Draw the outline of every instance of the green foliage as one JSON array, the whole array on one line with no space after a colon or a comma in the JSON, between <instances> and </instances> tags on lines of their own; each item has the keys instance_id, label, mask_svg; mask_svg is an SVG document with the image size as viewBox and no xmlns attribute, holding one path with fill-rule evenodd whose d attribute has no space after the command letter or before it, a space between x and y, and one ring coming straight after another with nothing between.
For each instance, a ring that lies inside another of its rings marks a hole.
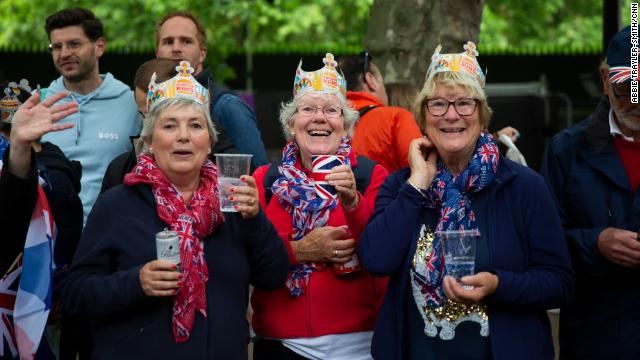
<instances>
[{"instance_id":1,"label":"green foliage","mask_svg":"<svg viewBox=\"0 0 640 360\"><path fill-rule=\"evenodd\" d=\"M556 0L534 1L508 0L486 0L481 26L479 50L487 47L490 51L500 49L504 52L511 53L513 49L520 49L528 53L527 49L534 49L542 53L579 52L593 50L597 51L601 48L602 30L602 0Z\"/></svg>"},{"instance_id":2,"label":"green foliage","mask_svg":"<svg viewBox=\"0 0 640 360\"><path fill-rule=\"evenodd\" d=\"M0 0L0 48L12 51L44 51L49 42L42 26L46 17L57 10L79 5L93 10L104 23L108 44L107 51L132 52L154 52L154 24L167 12L180 9L188 9L198 16L206 27L209 51L209 63L218 77L225 78L231 75L231 70L221 61L231 54L246 53L321 53L328 50L337 53L355 53L360 51L367 31L369 10L374 0L176 0L169 2L162 0L104 0L100 2L85 0ZM486 0L481 27L479 50L484 54L523 53L541 54L597 52L601 49L602 0L556 0L534 1L510 0ZM628 25L630 0L622 0L621 21Z\"/></svg>"},{"instance_id":3,"label":"green foliage","mask_svg":"<svg viewBox=\"0 0 640 360\"><path fill-rule=\"evenodd\" d=\"M224 55L245 51L246 46L256 49L277 49L294 44L303 45L326 45L339 47L361 45L366 32L368 13L373 0L317 0L313 1L293 0L215 0L211 1L177 0L170 2L159 0L110 0L99 2L84 0L59 0L55 2L47 0L0 0L0 48L14 43L27 44L37 43L44 49L48 42L43 27L45 18L55 11L73 6L89 7L103 22L111 48L127 47L147 51L154 47L154 24L165 14L173 10L187 9L197 15L206 27L209 46Z\"/></svg>"},{"instance_id":4,"label":"green foliage","mask_svg":"<svg viewBox=\"0 0 640 360\"><path fill-rule=\"evenodd\" d=\"M337 53L360 51L366 33L369 10L373 0L317 0L313 1L295 0L175 0L171 2L160 0L107 0L99 2L84 0L0 0L0 48L12 51L44 51L49 43L43 28L44 21L49 14L68 7L79 6L91 9L103 22L108 43L107 51L130 52L154 52L154 25L164 14L175 10L188 9L199 17L206 29L209 52L208 61L210 65L215 64L214 73L220 78L229 78L231 71L222 60L232 53L256 52L267 53L333 51Z\"/></svg>"}]
</instances>

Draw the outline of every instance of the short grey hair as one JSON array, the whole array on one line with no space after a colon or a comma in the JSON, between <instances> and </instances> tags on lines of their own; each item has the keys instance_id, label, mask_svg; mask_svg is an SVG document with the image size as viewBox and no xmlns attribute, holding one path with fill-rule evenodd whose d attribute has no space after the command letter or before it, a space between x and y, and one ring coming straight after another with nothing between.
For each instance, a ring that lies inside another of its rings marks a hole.
<instances>
[{"instance_id":1,"label":"short grey hair","mask_svg":"<svg viewBox=\"0 0 640 360\"><path fill-rule=\"evenodd\" d=\"M179 97L174 97L157 104L154 108L150 110L143 121L143 125L137 145L138 154L142 152L149 154L148 144L152 141L153 130L156 121L164 111L170 108L181 108L190 106L201 110L205 118L210 139L213 146L217 141L217 132L207 108L191 99Z\"/></svg>"},{"instance_id":2,"label":"short grey hair","mask_svg":"<svg viewBox=\"0 0 640 360\"><path fill-rule=\"evenodd\" d=\"M306 93L300 94L288 102L282 103L279 118L285 139L288 141L293 138L289 129L289 124L297 110L300 100L304 94L308 94L311 92L304 92ZM344 127L349 137L352 137L355 125L359 118L359 113L351 107L350 103L344 96L336 94L342 108L342 118L344 122ZM332 94L334 93L320 92L312 92L316 94Z\"/></svg>"}]
</instances>

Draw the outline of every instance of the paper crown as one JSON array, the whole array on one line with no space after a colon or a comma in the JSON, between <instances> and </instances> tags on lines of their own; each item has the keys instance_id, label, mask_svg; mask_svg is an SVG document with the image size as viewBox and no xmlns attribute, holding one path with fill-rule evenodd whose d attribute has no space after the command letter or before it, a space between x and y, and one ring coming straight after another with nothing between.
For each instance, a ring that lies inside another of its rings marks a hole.
<instances>
[{"instance_id":1,"label":"paper crown","mask_svg":"<svg viewBox=\"0 0 640 360\"><path fill-rule=\"evenodd\" d=\"M426 78L429 79L434 75L441 72L460 72L471 76L478 81L481 87L484 87L485 83L485 76L480 67L476 58L479 54L474 43L469 40L464 46L465 52L454 54L440 54L441 45L438 45L431 59L432 60L428 70Z\"/></svg>"},{"instance_id":2,"label":"paper crown","mask_svg":"<svg viewBox=\"0 0 640 360\"><path fill-rule=\"evenodd\" d=\"M194 70L188 61L181 61L176 68L178 74L172 78L158 84L155 81L157 76L155 72L152 76L148 87L147 104L149 111L162 102L169 99L178 97L190 99L208 108L209 104L209 91L195 79L192 74Z\"/></svg>"},{"instance_id":3,"label":"paper crown","mask_svg":"<svg viewBox=\"0 0 640 360\"><path fill-rule=\"evenodd\" d=\"M322 91L333 92L344 97L346 96L346 82L344 78L336 69L337 64L332 53L327 53L323 59L324 67L316 71L308 72L302 70L302 61L301 59L296 71L294 83L293 94L294 98L301 94L311 90L316 91Z\"/></svg>"},{"instance_id":4,"label":"paper crown","mask_svg":"<svg viewBox=\"0 0 640 360\"><path fill-rule=\"evenodd\" d=\"M14 114L23 102L19 99L22 97L23 99L28 97L31 90L29 83L26 79L22 79L19 83L13 82L9 82L7 87L4 90L5 96L0 99L0 120L6 123L10 123Z\"/></svg>"}]
</instances>

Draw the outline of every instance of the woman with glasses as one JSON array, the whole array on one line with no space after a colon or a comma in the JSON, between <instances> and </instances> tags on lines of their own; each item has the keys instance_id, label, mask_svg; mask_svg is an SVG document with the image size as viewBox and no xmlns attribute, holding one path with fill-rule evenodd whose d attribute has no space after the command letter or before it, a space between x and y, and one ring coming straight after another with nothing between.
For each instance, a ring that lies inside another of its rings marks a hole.
<instances>
[{"instance_id":1,"label":"woman with glasses","mask_svg":"<svg viewBox=\"0 0 640 360\"><path fill-rule=\"evenodd\" d=\"M316 72L305 72L298 66L294 83L293 99L282 106L280 119L287 142L280 163L258 168L254 174L258 188L260 205L277 230L288 250L291 264L286 286L274 291L255 290L252 295L253 327L258 337L254 347L254 359L369 359L372 331L385 286L385 279L375 279L361 268L355 255L359 236L372 212L378 189L387 175L387 170L366 158L359 156L351 149L350 138L359 113L349 107L345 96L346 86L344 79L336 70L333 55L327 54L324 60L325 66Z\"/></svg>"},{"instance_id":2,"label":"woman with glasses","mask_svg":"<svg viewBox=\"0 0 640 360\"><path fill-rule=\"evenodd\" d=\"M409 154L410 166L389 176L381 188L374 213L360 240L360 253L365 269L376 275L390 276L389 286L376 326L371 353L377 359L553 359L554 351L546 310L568 303L574 288L573 274L560 220L544 181L532 171L500 156L493 138L485 131L491 116L484 90L484 76L476 59L475 44L468 42L462 54L440 54L437 48L419 96L420 120L424 123L427 137L412 142ZM447 273L440 231L467 230L474 232L476 250L473 275L462 277L459 282Z\"/></svg>"}]
</instances>

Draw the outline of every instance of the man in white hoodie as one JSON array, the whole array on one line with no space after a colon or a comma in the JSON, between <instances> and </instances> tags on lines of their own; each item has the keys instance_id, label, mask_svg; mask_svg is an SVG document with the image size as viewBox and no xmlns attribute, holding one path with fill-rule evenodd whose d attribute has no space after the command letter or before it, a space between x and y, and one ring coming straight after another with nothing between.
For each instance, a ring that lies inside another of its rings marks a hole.
<instances>
[{"instance_id":1,"label":"man in white hoodie","mask_svg":"<svg viewBox=\"0 0 640 360\"><path fill-rule=\"evenodd\" d=\"M106 41L103 36L103 24L91 11L81 8L68 8L52 14L46 19L45 28L50 40L49 48L51 52L54 65L61 76L51 83L47 92L47 98L63 90L70 94L62 101L74 101L78 103L79 112L62 119L60 123L72 123L76 126L70 131L49 133L43 137L42 141L48 141L58 146L70 159L80 161L82 165L82 172L80 197L82 201L85 221L99 193L105 171L110 161L118 155L132 148L130 137L138 135L141 124L132 92L128 86L116 79L109 73L99 74L99 58L103 55Z\"/></svg>"}]
</instances>

